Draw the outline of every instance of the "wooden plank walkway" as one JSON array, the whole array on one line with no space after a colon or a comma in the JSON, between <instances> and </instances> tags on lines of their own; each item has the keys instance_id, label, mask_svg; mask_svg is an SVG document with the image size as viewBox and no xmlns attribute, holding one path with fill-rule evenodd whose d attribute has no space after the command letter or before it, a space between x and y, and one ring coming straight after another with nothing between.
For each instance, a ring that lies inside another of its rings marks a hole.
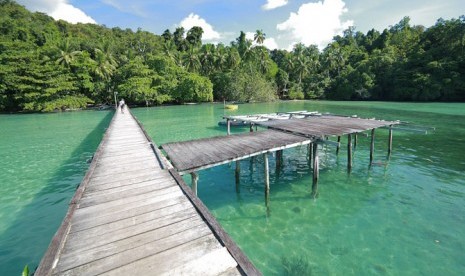
<instances>
[{"instance_id":1,"label":"wooden plank walkway","mask_svg":"<svg viewBox=\"0 0 465 276\"><path fill-rule=\"evenodd\" d=\"M191 172L243 159L270 151L274 151L296 146L308 144L312 141L308 138L273 130L265 130L267 131L249 132L240 134L208 138L181 142L167 143L162 146L174 167L182 174Z\"/></svg>"},{"instance_id":2,"label":"wooden plank walkway","mask_svg":"<svg viewBox=\"0 0 465 276\"><path fill-rule=\"evenodd\" d=\"M124 115L117 111L95 155L87 173L71 202L67 215L52 241L35 275L177 275L181 274L198 275L238 275L243 274L256 275L260 274L221 228L198 198L196 198L175 171L164 169L164 164L159 152L128 110Z\"/></svg>"},{"instance_id":3,"label":"wooden plank walkway","mask_svg":"<svg viewBox=\"0 0 465 276\"><path fill-rule=\"evenodd\" d=\"M323 138L329 136L339 136L361 132L382 127L390 126L399 124L399 121L389 121L369 119L358 118L338 116L329 116L325 115L321 116L314 116L301 119L293 118L286 120L271 120L254 123L272 129L307 136L305 137Z\"/></svg>"}]
</instances>

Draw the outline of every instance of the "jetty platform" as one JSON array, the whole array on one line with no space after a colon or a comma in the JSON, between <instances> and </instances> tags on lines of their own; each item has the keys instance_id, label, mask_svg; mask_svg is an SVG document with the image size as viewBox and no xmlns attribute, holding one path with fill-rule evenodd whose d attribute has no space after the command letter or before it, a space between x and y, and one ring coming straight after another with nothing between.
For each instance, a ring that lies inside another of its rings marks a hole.
<instances>
[{"instance_id":1,"label":"jetty platform","mask_svg":"<svg viewBox=\"0 0 465 276\"><path fill-rule=\"evenodd\" d=\"M399 125L400 121L390 121L371 119L364 119L353 116L324 115L317 112L295 111L269 114L258 114L234 116L225 116L227 128L227 135L188 141L168 143L161 146L176 170L181 174L190 173L192 178L192 189L196 194L198 181L197 171L235 161L236 165L235 175L236 179L236 190L239 190L240 160L263 154L264 164L264 177L265 201L268 206L269 199L269 164L268 157L269 153L275 153L277 171L282 164L283 150L297 146L308 145L308 155L309 163L313 171L312 196L318 195L319 159L318 151L319 145L328 144L336 147L336 154L339 154L341 136L348 135L347 154L347 166L350 173L352 166L353 150L357 142L357 135L366 131L371 131L370 160L370 165L373 161L375 137L375 130L379 128L389 128L388 149L388 157L392 151L392 138L394 126ZM242 125L250 124L250 132L232 135L230 130L232 122ZM337 137L337 141L330 141L329 137ZM264 130L257 131L258 125Z\"/></svg>"},{"instance_id":2,"label":"jetty platform","mask_svg":"<svg viewBox=\"0 0 465 276\"><path fill-rule=\"evenodd\" d=\"M208 210L165 159L156 146L130 111L124 113L116 112L95 154L88 170L70 203L68 211L40 264L35 275L220 275L260 275L260 273L220 226Z\"/></svg>"}]
</instances>

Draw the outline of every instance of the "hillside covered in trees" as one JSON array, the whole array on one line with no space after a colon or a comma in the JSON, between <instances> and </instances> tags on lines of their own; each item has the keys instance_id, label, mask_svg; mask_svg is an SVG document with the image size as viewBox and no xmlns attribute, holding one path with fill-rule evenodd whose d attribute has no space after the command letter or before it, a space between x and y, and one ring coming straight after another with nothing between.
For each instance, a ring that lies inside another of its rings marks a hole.
<instances>
[{"instance_id":1,"label":"hillside covered in trees","mask_svg":"<svg viewBox=\"0 0 465 276\"><path fill-rule=\"evenodd\" d=\"M266 35L258 29L253 40L247 40L244 32L240 32L236 40L227 45L203 44L201 39L203 31L199 26L186 31L182 27L157 35L141 30L134 31L89 24L71 24L64 21L57 21L42 13L32 13L10 0L0 0L0 111L50 111L85 107L89 104L112 103L115 91L130 104L151 105L166 103L203 102L216 100L241 101L267 101L280 98L301 99L422 101L465 101L465 16L450 20L439 19L433 27L411 26L408 17L403 18L399 23L381 32L373 29L364 34L350 27L342 36L336 36L328 46L321 51L315 46L295 45L292 51L267 49L262 45Z\"/></svg>"}]
</instances>

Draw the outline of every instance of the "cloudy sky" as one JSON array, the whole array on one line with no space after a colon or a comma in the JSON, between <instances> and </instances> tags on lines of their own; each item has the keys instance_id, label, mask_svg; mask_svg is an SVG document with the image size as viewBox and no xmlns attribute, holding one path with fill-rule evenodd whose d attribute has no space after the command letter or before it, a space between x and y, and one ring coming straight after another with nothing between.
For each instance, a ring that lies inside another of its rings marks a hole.
<instances>
[{"instance_id":1,"label":"cloudy sky","mask_svg":"<svg viewBox=\"0 0 465 276\"><path fill-rule=\"evenodd\" d=\"M412 25L432 26L440 16L445 19L457 18L465 13L465 0L299 0L16 0L21 4L26 6L29 10L44 12L55 18L73 22L95 23L111 27L130 28L134 30L140 28L158 34L169 28L172 32L177 27L182 26L187 30L194 26L200 26L204 29L203 42L223 43L228 44L236 38L242 29L251 38L257 29L263 30L266 36L265 46L272 48L290 49L294 43L302 42L307 45L315 44L322 48L330 41L334 35L340 34L349 26L355 26L356 30L364 32L374 28L380 31L396 23L405 16L410 16Z\"/></svg>"}]
</instances>

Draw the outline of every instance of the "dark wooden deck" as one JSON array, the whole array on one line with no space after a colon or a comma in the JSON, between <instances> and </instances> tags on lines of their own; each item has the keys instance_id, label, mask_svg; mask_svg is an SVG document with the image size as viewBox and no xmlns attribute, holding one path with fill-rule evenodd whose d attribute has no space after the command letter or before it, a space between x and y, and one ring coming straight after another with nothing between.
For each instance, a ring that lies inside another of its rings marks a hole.
<instances>
[{"instance_id":1,"label":"dark wooden deck","mask_svg":"<svg viewBox=\"0 0 465 276\"><path fill-rule=\"evenodd\" d=\"M130 112L122 114L117 111L96 153L87 173L71 202L67 215L52 241L35 275L97 275L101 274L116 275L178 275L182 274L197 275L238 275L243 274L256 275L260 274L221 228L202 203L191 192L176 171L164 169L165 165L158 151Z\"/></svg>"},{"instance_id":2,"label":"dark wooden deck","mask_svg":"<svg viewBox=\"0 0 465 276\"><path fill-rule=\"evenodd\" d=\"M261 154L270 151L274 151L305 144L309 144L311 140L305 137L295 135L273 130L267 130L263 131L243 133L238 135L220 136L210 138L164 144L163 148L169 157L172 164L181 174L211 167Z\"/></svg>"},{"instance_id":3,"label":"dark wooden deck","mask_svg":"<svg viewBox=\"0 0 465 276\"><path fill-rule=\"evenodd\" d=\"M298 119L292 118L288 120L272 120L256 123L259 125L273 129L303 135L308 137L323 138L329 136L339 136L356 133L387 126L399 124L397 121L389 121L338 116L315 116L302 119Z\"/></svg>"}]
</instances>

